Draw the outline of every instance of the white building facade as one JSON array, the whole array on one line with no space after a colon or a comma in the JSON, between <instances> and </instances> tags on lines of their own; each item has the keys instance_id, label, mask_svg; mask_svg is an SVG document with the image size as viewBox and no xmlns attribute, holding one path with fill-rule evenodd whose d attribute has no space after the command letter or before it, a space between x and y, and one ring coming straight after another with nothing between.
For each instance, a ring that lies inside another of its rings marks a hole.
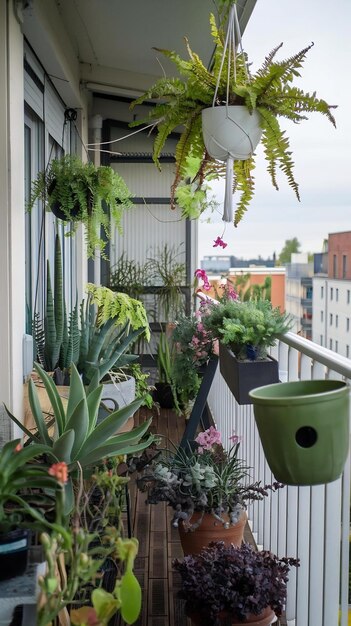
<instances>
[{"instance_id":1,"label":"white building facade","mask_svg":"<svg viewBox=\"0 0 351 626\"><path fill-rule=\"evenodd\" d=\"M346 280L334 279L326 277L313 277L313 321L312 340L316 343L332 350L343 356L350 358L351 354L351 329L350 325L351 315L351 280Z\"/></svg>"}]
</instances>

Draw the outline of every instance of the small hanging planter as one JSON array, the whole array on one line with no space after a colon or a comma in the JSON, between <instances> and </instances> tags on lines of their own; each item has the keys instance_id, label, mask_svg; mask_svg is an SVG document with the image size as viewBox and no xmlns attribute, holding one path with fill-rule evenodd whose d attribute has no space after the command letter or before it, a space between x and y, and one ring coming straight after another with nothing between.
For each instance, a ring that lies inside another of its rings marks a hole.
<instances>
[{"instance_id":1,"label":"small hanging planter","mask_svg":"<svg viewBox=\"0 0 351 626\"><path fill-rule=\"evenodd\" d=\"M252 390L249 395L253 402L255 418L265 455L271 470L278 481L290 485L314 485L328 483L337 479L342 473L349 449L349 388L345 382L330 380L313 380L274 384Z\"/></svg>"},{"instance_id":2,"label":"small hanging planter","mask_svg":"<svg viewBox=\"0 0 351 626\"><path fill-rule=\"evenodd\" d=\"M258 386L268 385L279 382L278 362L273 358L268 355L266 359L254 360L239 360L231 350L227 346L220 343L219 346L220 371L229 388L239 405L252 404L252 400L249 394L250 391Z\"/></svg>"}]
</instances>

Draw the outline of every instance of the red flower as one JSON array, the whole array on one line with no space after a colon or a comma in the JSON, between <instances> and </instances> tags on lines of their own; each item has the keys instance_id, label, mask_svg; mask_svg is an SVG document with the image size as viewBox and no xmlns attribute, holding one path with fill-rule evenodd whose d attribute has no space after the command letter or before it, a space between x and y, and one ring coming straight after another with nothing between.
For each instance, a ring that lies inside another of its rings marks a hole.
<instances>
[{"instance_id":1,"label":"red flower","mask_svg":"<svg viewBox=\"0 0 351 626\"><path fill-rule=\"evenodd\" d=\"M63 484L67 483L68 479L68 468L66 463L64 462L59 462L54 464L49 468L48 472L49 474L57 479L57 481Z\"/></svg>"},{"instance_id":2,"label":"red flower","mask_svg":"<svg viewBox=\"0 0 351 626\"><path fill-rule=\"evenodd\" d=\"M22 449L22 445L19 443L18 443L15 448L14 451L17 452L21 451Z\"/></svg>"}]
</instances>

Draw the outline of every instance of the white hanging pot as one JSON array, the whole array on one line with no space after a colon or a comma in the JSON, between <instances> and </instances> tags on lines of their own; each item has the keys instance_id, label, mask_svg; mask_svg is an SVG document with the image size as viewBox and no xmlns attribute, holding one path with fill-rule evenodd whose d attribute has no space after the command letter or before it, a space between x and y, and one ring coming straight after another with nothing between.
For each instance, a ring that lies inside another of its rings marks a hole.
<instances>
[{"instance_id":1,"label":"white hanging pot","mask_svg":"<svg viewBox=\"0 0 351 626\"><path fill-rule=\"evenodd\" d=\"M256 148L261 138L262 130L260 127L260 114L256 111L250 113L247 107L243 105L235 105L227 106L223 106L206 108L202 112L202 120L203 136L206 149L212 158L219 160L226 161L228 157L240 160L245 160L251 156Z\"/></svg>"}]
</instances>

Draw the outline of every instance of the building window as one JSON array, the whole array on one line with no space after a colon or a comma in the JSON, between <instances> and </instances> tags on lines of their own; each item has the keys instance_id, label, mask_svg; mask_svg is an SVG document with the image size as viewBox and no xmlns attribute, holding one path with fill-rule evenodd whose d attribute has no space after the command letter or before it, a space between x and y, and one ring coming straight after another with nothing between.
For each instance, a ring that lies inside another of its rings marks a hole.
<instances>
[{"instance_id":1,"label":"building window","mask_svg":"<svg viewBox=\"0 0 351 626\"><path fill-rule=\"evenodd\" d=\"M343 255L342 260L342 278L345 279L347 274L347 255Z\"/></svg>"},{"instance_id":2,"label":"building window","mask_svg":"<svg viewBox=\"0 0 351 626\"><path fill-rule=\"evenodd\" d=\"M320 296L321 294L321 299L323 299L324 295L324 286L321 286L321 292Z\"/></svg>"},{"instance_id":3,"label":"building window","mask_svg":"<svg viewBox=\"0 0 351 626\"><path fill-rule=\"evenodd\" d=\"M338 342L336 339L335 344L335 352L338 352Z\"/></svg>"},{"instance_id":4,"label":"building window","mask_svg":"<svg viewBox=\"0 0 351 626\"><path fill-rule=\"evenodd\" d=\"M323 322L324 318L324 312L322 309L321 314L320 318L321 316L321 322Z\"/></svg>"},{"instance_id":5,"label":"building window","mask_svg":"<svg viewBox=\"0 0 351 626\"><path fill-rule=\"evenodd\" d=\"M340 289L336 288L336 294L335 292L336 299L337 303L339 299L339 290Z\"/></svg>"},{"instance_id":6,"label":"building window","mask_svg":"<svg viewBox=\"0 0 351 626\"><path fill-rule=\"evenodd\" d=\"M350 318L346 318L346 331L349 331L350 329Z\"/></svg>"},{"instance_id":7,"label":"building window","mask_svg":"<svg viewBox=\"0 0 351 626\"><path fill-rule=\"evenodd\" d=\"M333 289L331 286L330 291L330 300L333 300Z\"/></svg>"},{"instance_id":8,"label":"building window","mask_svg":"<svg viewBox=\"0 0 351 626\"><path fill-rule=\"evenodd\" d=\"M350 290L347 290L347 304L350 304Z\"/></svg>"},{"instance_id":9,"label":"building window","mask_svg":"<svg viewBox=\"0 0 351 626\"><path fill-rule=\"evenodd\" d=\"M323 335L320 335L320 345L323 346Z\"/></svg>"},{"instance_id":10,"label":"building window","mask_svg":"<svg viewBox=\"0 0 351 626\"><path fill-rule=\"evenodd\" d=\"M335 318L335 326L337 329L338 325L338 315L336 315Z\"/></svg>"},{"instance_id":11,"label":"building window","mask_svg":"<svg viewBox=\"0 0 351 626\"><path fill-rule=\"evenodd\" d=\"M336 278L337 278L337 255L333 255L333 277Z\"/></svg>"},{"instance_id":12,"label":"building window","mask_svg":"<svg viewBox=\"0 0 351 626\"><path fill-rule=\"evenodd\" d=\"M331 351L333 348L333 341L331 338L329 341L329 347Z\"/></svg>"},{"instance_id":13,"label":"building window","mask_svg":"<svg viewBox=\"0 0 351 626\"><path fill-rule=\"evenodd\" d=\"M346 357L349 358L349 345L346 345Z\"/></svg>"},{"instance_id":14,"label":"building window","mask_svg":"<svg viewBox=\"0 0 351 626\"><path fill-rule=\"evenodd\" d=\"M331 312L330 315L329 322L331 326L333 323L333 315Z\"/></svg>"},{"instance_id":15,"label":"building window","mask_svg":"<svg viewBox=\"0 0 351 626\"><path fill-rule=\"evenodd\" d=\"M312 299L313 295L313 293L312 286L308 286L306 289L306 299Z\"/></svg>"}]
</instances>

